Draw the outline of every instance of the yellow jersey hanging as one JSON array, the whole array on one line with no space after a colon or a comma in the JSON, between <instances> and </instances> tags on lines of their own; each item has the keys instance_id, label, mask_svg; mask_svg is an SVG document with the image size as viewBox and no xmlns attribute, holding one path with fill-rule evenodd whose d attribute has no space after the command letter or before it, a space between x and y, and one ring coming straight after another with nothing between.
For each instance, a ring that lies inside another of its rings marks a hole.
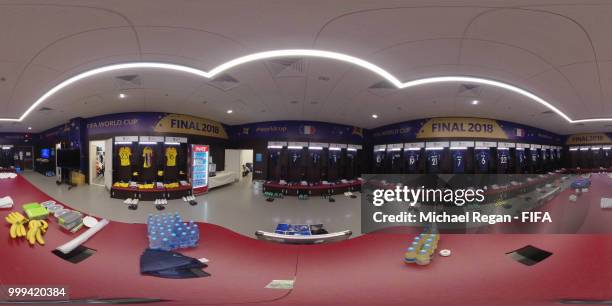
<instances>
[{"instance_id":1,"label":"yellow jersey hanging","mask_svg":"<svg viewBox=\"0 0 612 306\"><path fill-rule=\"evenodd\" d=\"M130 166L130 158L132 154L131 152L131 148L129 147L120 147L119 149L119 153L118 153L120 160L120 166Z\"/></svg>"},{"instance_id":2,"label":"yellow jersey hanging","mask_svg":"<svg viewBox=\"0 0 612 306\"><path fill-rule=\"evenodd\" d=\"M166 148L166 154L165 152L166 158L166 166L171 167L176 166L177 149L174 147L170 147Z\"/></svg>"},{"instance_id":3,"label":"yellow jersey hanging","mask_svg":"<svg viewBox=\"0 0 612 306\"><path fill-rule=\"evenodd\" d=\"M143 150L142 156L143 158L143 168L150 168L152 164L153 149L152 148L147 146Z\"/></svg>"}]
</instances>

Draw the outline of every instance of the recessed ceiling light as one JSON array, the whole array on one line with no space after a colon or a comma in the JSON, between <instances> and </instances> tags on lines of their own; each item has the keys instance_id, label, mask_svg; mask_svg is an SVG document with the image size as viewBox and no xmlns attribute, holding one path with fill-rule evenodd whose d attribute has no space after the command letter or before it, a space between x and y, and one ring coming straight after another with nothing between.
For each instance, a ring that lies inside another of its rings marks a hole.
<instances>
[{"instance_id":1,"label":"recessed ceiling light","mask_svg":"<svg viewBox=\"0 0 612 306\"><path fill-rule=\"evenodd\" d=\"M377 119L378 117L378 115L376 114L372 114L372 118Z\"/></svg>"},{"instance_id":2,"label":"recessed ceiling light","mask_svg":"<svg viewBox=\"0 0 612 306\"><path fill-rule=\"evenodd\" d=\"M123 93L121 93L117 96L121 99L123 99L127 97L127 95Z\"/></svg>"},{"instance_id":3,"label":"recessed ceiling light","mask_svg":"<svg viewBox=\"0 0 612 306\"><path fill-rule=\"evenodd\" d=\"M29 127L26 129L31 130L32 130L32 127Z\"/></svg>"},{"instance_id":4,"label":"recessed ceiling light","mask_svg":"<svg viewBox=\"0 0 612 306\"><path fill-rule=\"evenodd\" d=\"M475 105L479 104L479 100L474 100L470 103L473 105Z\"/></svg>"},{"instance_id":5,"label":"recessed ceiling light","mask_svg":"<svg viewBox=\"0 0 612 306\"><path fill-rule=\"evenodd\" d=\"M229 114L233 113L233 110L229 109L231 110L227 110L226 113Z\"/></svg>"}]
</instances>

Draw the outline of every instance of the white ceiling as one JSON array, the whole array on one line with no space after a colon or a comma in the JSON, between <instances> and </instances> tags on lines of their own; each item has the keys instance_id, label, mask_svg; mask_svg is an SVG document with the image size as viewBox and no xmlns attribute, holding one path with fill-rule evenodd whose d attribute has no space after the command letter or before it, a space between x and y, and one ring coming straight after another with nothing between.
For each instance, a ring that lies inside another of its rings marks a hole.
<instances>
[{"instance_id":1,"label":"white ceiling","mask_svg":"<svg viewBox=\"0 0 612 306\"><path fill-rule=\"evenodd\" d=\"M104 65L140 61L158 61L190 66L206 71L237 57L261 51L302 48L334 51L364 59L385 69L402 81L445 75L467 75L493 79L516 85L537 94L574 119L612 116L612 41L608 38L612 23L612 1L604 1L394 1L158 1L146 0L54 1L22 1L0 1L0 79L0 113L0 117L18 117L39 97L55 85L73 75ZM383 78L362 68L328 59L288 59L260 60L233 68L226 72L239 82L225 88L223 84L175 72L147 69L125 70L101 74L71 85L40 106L54 109L50 111L35 111L21 123L0 122L0 131L25 131L29 125L38 132L73 118L128 111L157 111L183 113L206 117L230 124L289 119L327 121L370 128L411 119L435 116L474 116L495 118L527 124L563 134L612 130L612 122L570 124L556 114L542 114L548 109L521 96L493 87L481 86L472 92L461 92L461 84L437 84L405 89L368 89ZM116 76L139 75L140 85L122 91ZM128 99L117 99L118 92L126 92ZM469 103L474 99L481 101L477 107ZM294 64L283 70L282 62ZM373 113L379 114L378 120L370 118Z\"/></svg>"}]
</instances>

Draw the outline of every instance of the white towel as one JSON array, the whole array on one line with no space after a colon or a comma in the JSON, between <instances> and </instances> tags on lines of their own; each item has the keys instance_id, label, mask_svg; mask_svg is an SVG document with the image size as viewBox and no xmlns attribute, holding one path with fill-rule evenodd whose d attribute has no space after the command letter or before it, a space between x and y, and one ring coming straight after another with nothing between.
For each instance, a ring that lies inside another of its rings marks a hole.
<instances>
[{"instance_id":1,"label":"white towel","mask_svg":"<svg viewBox=\"0 0 612 306\"><path fill-rule=\"evenodd\" d=\"M0 179L14 179L17 175L15 173L9 172L2 172L4 173L0 173Z\"/></svg>"},{"instance_id":2,"label":"white towel","mask_svg":"<svg viewBox=\"0 0 612 306\"><path fill-rule=\"evenodd\" d=\"M57 248L56 249L65 254L69 253L79 246L85 242L95 234L99 231L103 229L109 222L108 220L102 219L93 227L89 229L83 233L79 236Z\"/></svg>"},{"instance_id":3,"label":"white towel","mask_svg":"<svg viewBox=\"0 0 612 306\"><path fill-rule=\"evenodd\" d=\"M9 196L5 196L7 197L0 198L0 208L12 208L12 207L14 203L11 197Z\"/></svg>"}]
</instances>

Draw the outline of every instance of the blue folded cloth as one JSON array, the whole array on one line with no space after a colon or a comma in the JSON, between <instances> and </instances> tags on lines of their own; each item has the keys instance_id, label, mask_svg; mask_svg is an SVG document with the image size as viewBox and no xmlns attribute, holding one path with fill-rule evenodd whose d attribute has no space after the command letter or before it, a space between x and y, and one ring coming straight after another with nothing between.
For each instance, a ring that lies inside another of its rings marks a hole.
<instances>
[{"instance_id":1,"label":"blue folded cloth","mask_svg":"<svg viewBox=\"0 0 612 306\"><path fill-rule=\"evenodd\" d=\"M589 179L584 178L580 178L575 180L571 183L571 188L576 189L587 188L590 186L591 182Z\"/></svg>"},{"instance_id":2,"label":"blue folded cloth","mask_svg":"<svg viewBox=\"0 0 612 306\"><path fill-rule=\"evenodd\" d=\"M164 278L178 279L204 277L210 276L210 274L202 270L202 269L207 267L207 265L194 258L189 257L176 252L150 249L146 249L142 256L141 254L140 265L141 274L154 276Z\"/></svg>"}]
</instances>

